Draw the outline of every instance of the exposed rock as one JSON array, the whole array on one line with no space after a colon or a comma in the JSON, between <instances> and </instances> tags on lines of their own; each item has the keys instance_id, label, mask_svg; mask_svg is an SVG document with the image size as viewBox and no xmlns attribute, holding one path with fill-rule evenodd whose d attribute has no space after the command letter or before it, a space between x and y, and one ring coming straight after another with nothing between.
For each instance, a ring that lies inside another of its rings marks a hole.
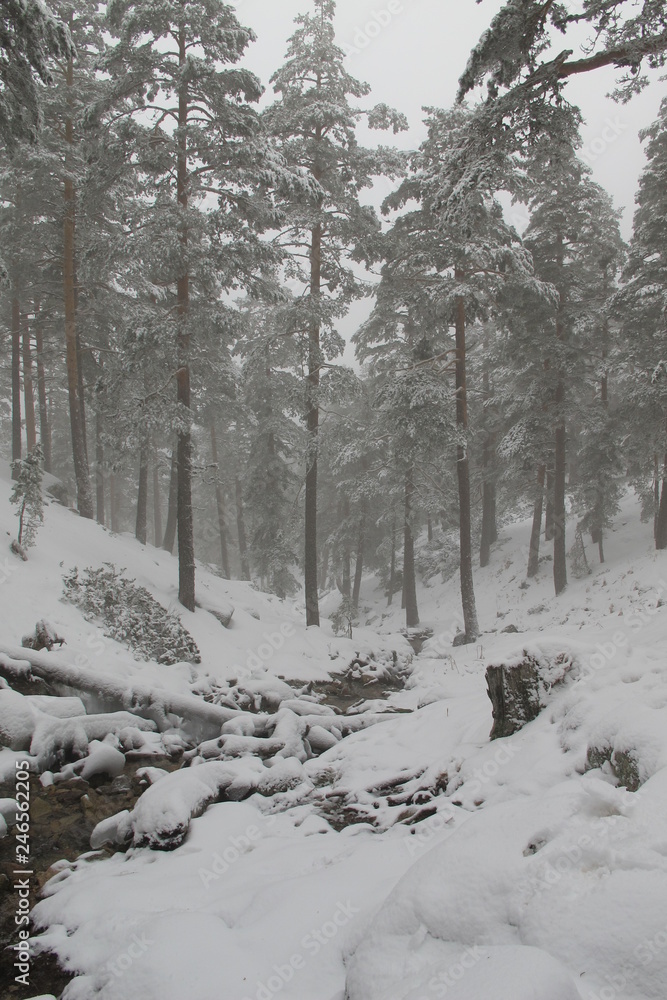
<instances>
[{"instance_id":1,"label":"exposed rock","mask_svg":"<svg viewBox=\"0 0 667 1000\"><path fill-rule=\"evenodd\" d=\"M488 665L486 671L487 689L493 708L493 726L489 738L494 739L510 736L538 716L541 710L546 704L548 694L554 686L561 683L574 667L573 656L564 652L549 655L539 649L532 651L524 649L519 657L506 663Z\"/></svg>"},{"instance_id":2,"label":"exposed rock","mask_svg":"<svg viewBox=\"0 0 667 1000\"><path fill-rule=\"evenodd\" d=\"M61 647L67 641L58 634L54 627L46 619L42 619L37 622L33 633L22 636L22 647L37 650L47 649L50 652L56 644Z\"/></svg>"},{"instance_id":3,"label":"exposed rock","mask_svg":"<svg viewBox=\"0 0 667 1000\"><path fill-rule=\"evenodd\" d=\"M633 792L638 790L642 783L639 771L639 766L636 757L631 749L619 750L607 745L601 746L589 746L587 750L586 771L599 768L608 763L620 786L624 787Z\"/></svg>"},{"instance_id":4,"label":"exposed rock","mask_svg":"<svg viewBox=\"0 0 667 1000\"><path fill-rule=\"evenodd\" d=\"M500 630L502 634L503 633L511 634L515 634L519 633L519 630L514 624L510 624Z\"/></svg>"}]
</instances>

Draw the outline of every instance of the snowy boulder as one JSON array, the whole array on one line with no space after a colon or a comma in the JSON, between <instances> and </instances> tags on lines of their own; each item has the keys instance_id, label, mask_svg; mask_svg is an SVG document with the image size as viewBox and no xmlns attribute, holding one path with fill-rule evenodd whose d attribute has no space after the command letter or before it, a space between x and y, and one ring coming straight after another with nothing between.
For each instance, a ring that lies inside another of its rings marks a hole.
<instances>
[{"instance_id":1,"label":"snowy boulder","mask_svg":"<svg viewBox=\"0 0 667 1000\"><path fill-rule=\"evenodd\" d=\"M16 822L17 810L18 809L16 800L12 798L0 798L0 816L4 821L7 827L13 826Z\"/></svg>"},{"instance_id":2,"label":"snowy boulder","mask_svg":"<svg viewBox=\"0 0 667 1000\"><path fill-rule=\"evenodd\" d=\"M307 734L307 739L311 749L314 754L318 755L323 753L335 746L338 742L335 736L329 731L318 725L310 727Z\"/></svg>"},{"instance_id":3,"label":"snowy boulder","mask_svg":"<svg viewBox=\"0 0 667 1000\"><path fill-rule=\"evenodd\" d=\"M210 614L215 618L226 628L230 628L235 606L223 599L213 599L209 597L202 598L197 597L196 605Z\"/></svg>"},{"instance_id":4,"label":"snowy boulder","mask_svg":"<svg viewBox=\"0 0 667 1000\"><path fill-rule=\"evenodd\" d=\"M126 712L113 713L58 719L43 715L35 727L30 746L30 753L39 759L41 768L49 768L58 761L79 759L87 755L91 741L104 739L109 735L117 735L128 727L133 727L140 730L155 730L155 723L138 717Z\"/></svg>"},{"instance_id":5,"label":"snowy boulder","mask_svg":"<svg viewBox=\"0 0 667 1000\"><path fill-rule=\"evenodd\" d=\"M109 781L121 774L125 766L125 755L108 742L102 742L98 740L92 740L89 745L87 755L80 760L68 765L56 776L56 780L67 780L74 776L78 776L95 786L104 780Z\"/></svg>"},{"instance_id":6,"label":"snowy boulder","mask_svg":"<svg viewBox=\"0 0 667 1000\"><path fill-rule=\"evenodd\" d=\"M294 758L281 759L277 758L274 764L261 775L257 785L257 791L262 795L268 797L291 790L303 782L306 778L302 764Z\"/></svg>"},{"instance_id":7,"label":"snowy boulder","mask_svg":"<svg viewBox=\"0 0 667 1000\"><path fill-rule=\"evenodd\" d=\"M31 706L29 699L10 689L0 689L0 744L13 750L29 750L33 734L38 718L43 714Z\"/></svg>"},{"instance_id":8,"label":"snowy boulder","mask_svg":"<svg viewBox=\"0 0 667 1000\"><path fill-rule=\"evenodd\" d=\"M128 821L134 845L161 850L172 850L180 846L186 838L191 820L203 814L210 803L224 800L240 801L254 792L265 766L255 757L241 761L227 762L211 761L172 772L145 790L130 814Z\"/></svg>"},{"instance_id":9,"label":"snowy boulder","mask_svg":"<svg viewBox=\"0 0 667 1000\"><path fill-rule=\"evenodd\" d=\"M620 712L607 713L592 727L586 751L586 770L608 766L619 785L635 792L651 777L667 764L667 750L664 739L665 725L667 721L667 710L662 706L648 707L629 704Z\"/></svg>"},{"instance_id":10,"label":"snowy boulder","mask_svg":"<svg viewBox=\"0 0 667 1000\"><path fill-rule=\"evenodd\" d=\"M493 725L490 738L495 739L509 736L537 717L546 704L552 688L563 683L568 676L574 676L573 669L576 665L576 658L569 652L545 645L526 646L517 654L500 663L488 664L486 671L487 690L493 707Z\"/></svg>"}]
</instances>

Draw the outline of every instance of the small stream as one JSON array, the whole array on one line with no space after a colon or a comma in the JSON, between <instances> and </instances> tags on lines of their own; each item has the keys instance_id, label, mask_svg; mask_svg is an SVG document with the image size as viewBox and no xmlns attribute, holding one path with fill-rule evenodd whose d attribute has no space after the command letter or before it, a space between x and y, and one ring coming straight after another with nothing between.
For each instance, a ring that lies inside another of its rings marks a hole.
<instances>
[{"instance_id":1,"label":"small stream","mask_svg":"<svg viewBox=\"0 0 667 1000\"><path fill-rule=\"evenodd\" d=\"M182 765L182 752L173 757L139 756L128 755L124 771L112 780L102 775L87 781L78 777L43 786L37 775L31 775L30 839L33 876L31 905L37 903L44 885L55 873L52 866L64 859L71 862L90 850L90 834L100 821L125 809L131 810L146 787L146 782L137 778L137 771L148 765L174 771ZM14 953L8 950L16 939L15 915L16 899L13 889L15 840L12 830L0 842L0 982L4 983L1 1000L24 1000L28 997L50 994L58 997L75 975L60 968L54 956L46 953L32 957L29 988L15 984ZM362 660L357 665L354 661L346 672L332 676L330 680L309 684L307 692L342 716L357 714L366 703L383 701L404 687L407 674L397 671L384 673L376 679ZM353 815L331 818L334 828L360 821ZM0 798L13 798L16 790L8 783L0 784ZM117 848L109 846L98 853L100 857L111 856ZM386 706L389 712L407 711Z\"/></svg>"}]
</instances>

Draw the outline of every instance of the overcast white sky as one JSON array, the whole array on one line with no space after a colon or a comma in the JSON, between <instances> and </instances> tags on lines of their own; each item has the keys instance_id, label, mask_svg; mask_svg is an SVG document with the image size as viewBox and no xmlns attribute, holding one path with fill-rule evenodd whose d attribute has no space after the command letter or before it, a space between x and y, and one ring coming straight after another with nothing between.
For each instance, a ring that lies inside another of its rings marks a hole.
<instances>
[{"instance_id":1,"label":"overcast white sky","mask_svg":"<svg viewBox=\"0 0 667 1000\"><path fill-rule=\"evenodd\" d=\"M336 30L338 43L349 53L348 70L356 77L369 83L373 90L368 104L384 102L407 114L411 131L389 139L382 133L372 133L376 141L388 141L405 148L416 148L425 136L421 106L449 107L455 99L458 79L465 66L469 51L502 3L497 0L397 0L338 0ZM625 239L630 237L637 181L645 161L638 131L656 118L659 104L667 89L656 73L650 88L627 105L619 105L604 96L614 87L616 74L613 69L595 71L573 79L567 86L567 98L580 107L585 119L582 154L593 170L593 177L610 192L617 207L624 209L622 226ZM294 32L293 18L300 12L313 10L310 0L231 0L242 22L253 28L258 37L249 50L243 64L255 71L268 89L270 75L284 60L287 38ZM344 324L352 329L365 310L360 304Z\"/></svg>"}]
</instances>

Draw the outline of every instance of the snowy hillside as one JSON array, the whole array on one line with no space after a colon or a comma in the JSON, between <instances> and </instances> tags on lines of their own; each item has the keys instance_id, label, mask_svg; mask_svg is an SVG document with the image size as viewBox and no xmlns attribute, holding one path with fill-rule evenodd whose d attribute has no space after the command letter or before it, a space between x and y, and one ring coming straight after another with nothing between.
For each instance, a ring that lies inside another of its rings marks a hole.
<instances>
[{"instance_id":1,"label":"snowy hillside","mask_svg":"<svg viewBox=\"0 0 667 1000\"><path fill-rule=\"evenodd\" d=\"M482 635L476 645L452 648L459 612L457 579L419 590L422 621L435 633L416 657L401 634L400 607L388 611L369 577L361 600L374 624L355 631L353 640L334 637L329 626L305 630L300 608L201 571L198 578L199 608L193 616L176 604L176 564L166 553L117 537L53 504L28 563L9 553L2 563L1 673L15 690L0 689L0 764L7 794L16 759L29 760L44 784L118 777L132 760L145 766L142 797L118 812L110 805L91 835L94 851L56 863L34 911L35 954L53 951L70 979L63 1000L283 1000L577 1000L657 1000L667 995L667 605L667 567L630 496L607 540L607 561L554 600L550 561L543 561L537 580L524 587L528 522L504 528L488 568L475 574ZM62 598L63 574L112 562L178 615L201 651L200 664L140 661ZM548 694L540 716L512 736L493 741L484 668L520 657L526 648L548 666L565 653L570 671ZM31 654L32 672L22 660L21 637L44 617L67 642L60 650ZM326 681L356 661L358 691L370 683L366 703L338 702ZM16 530L6 473L0 491L0 530L8 545ZM638 791L618 784L620 758L630 760ZM31 676L51 677L52 690L30 693ZM12 842L12 804L2 800L10 828L2 844ZM211 612L228 612L234 608L228 629Z\"/></svg>"}]
</instances>

